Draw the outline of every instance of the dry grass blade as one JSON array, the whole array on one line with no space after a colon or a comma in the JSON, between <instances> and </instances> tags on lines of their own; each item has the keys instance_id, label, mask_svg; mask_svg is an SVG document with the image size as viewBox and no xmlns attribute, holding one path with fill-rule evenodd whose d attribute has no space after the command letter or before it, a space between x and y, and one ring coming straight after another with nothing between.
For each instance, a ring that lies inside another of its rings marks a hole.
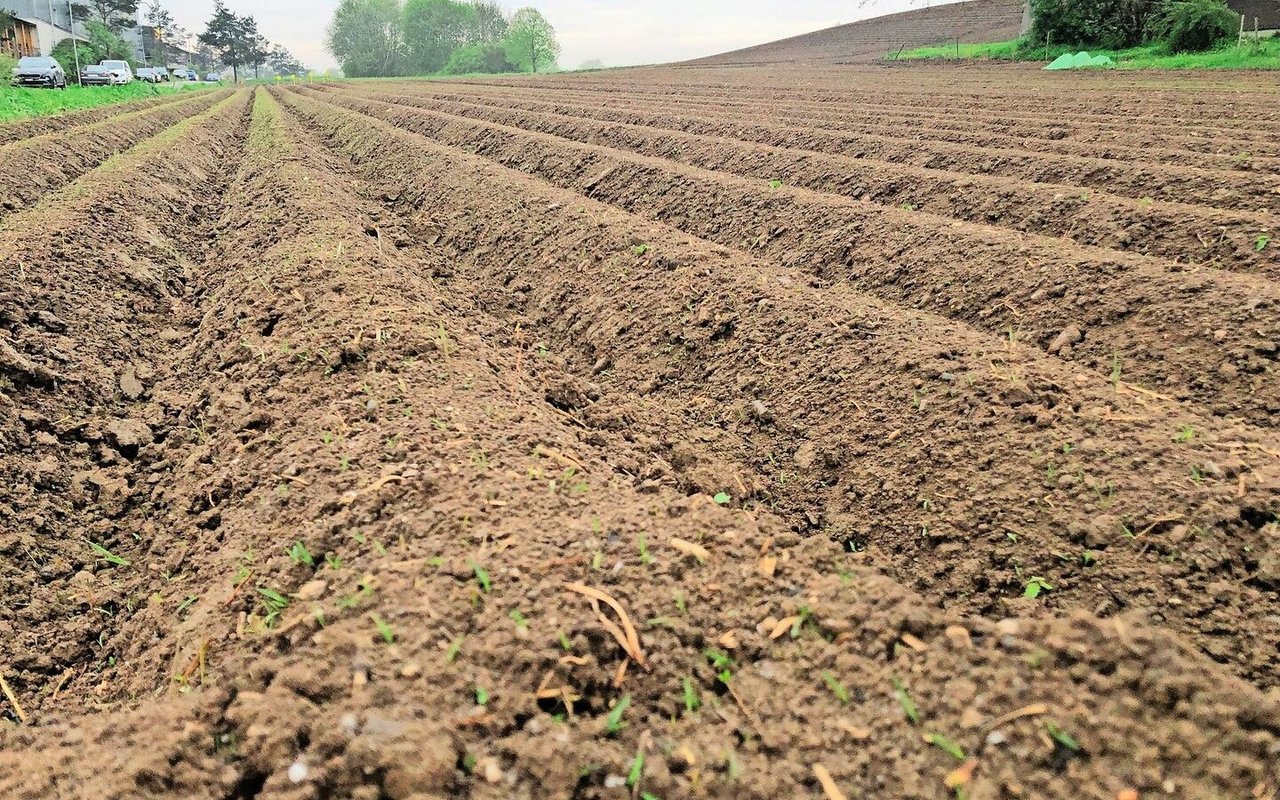
<instances>
[{"instance_id":1,"label":"dry grass blade","mask_svg":"<svg viewBox=\"0 0 1280 800\"><path fill-rule=\"evenodd\" d=\"M704 547L695 543L674 536L670 541L670 545L675 549L686 555L690 556L703 563L707 562L710 558L710 552Z\"/></svg>"},{"instance_id":2,"label":"dry grass blade","mask_svg":"<svg viewBox=\"0 0 1280 800\"><path fill-rule=\"evenodd\" d=\"M770 633L769 637L772 641L778 639L791 629L797 623L802 621L801 616L790 616L778 621L774 626Z\"/></svg>"},{"instance_id":3,"label":"dry grass blade","mask_svg":"<svg viewBox=\"0 0 1280 800\"><path fill-rule=\"evenodd\" d=\"M5 679L3 673L0 673L0 689L8 700L16 715L21 723L26 724L28 720L25 712L14 693Z\"/></svg>"},{"instance_id":4,"label":"dry grass blade","mask_svg":"<svg viewBox=\"0 0 1280 800\"><path fill-rule=\"evenodd\" d=\"M823 790L825 797L829 800L847 800L846 796L840 789L835 782L832 776L825 766L816 763L812 765L813 773L818 780Z\"/></svg>"},{"instance_id":5,"label":"dry grass blade","mask_svg":"<svg viewBox=\"0 0 1280 800\"><path fill-rule=\"evenodd\" d=\"M642 651L638 634L629 616L619 602L603 591L578 583L565 583L563 588L587 597L594 601L604 602L617 614L621 623L621 629L604 615L593 601L593 606L602 623L617 640L625 652L643 668L648 669L647 661Z\"/></svg>"},{"instance_id":6,"label":"dry grass blade","mask_svg":"<svg viewBox=\"0 0 1280 800\"><path fill-rule=\"evenodd\" d=\"M1046 704L1040 703L1028 705L989 721L984 725L984 729L990 729L1024 717L1043 715L1049 713L1049 708Z\"/></svg>"}]
</instances>

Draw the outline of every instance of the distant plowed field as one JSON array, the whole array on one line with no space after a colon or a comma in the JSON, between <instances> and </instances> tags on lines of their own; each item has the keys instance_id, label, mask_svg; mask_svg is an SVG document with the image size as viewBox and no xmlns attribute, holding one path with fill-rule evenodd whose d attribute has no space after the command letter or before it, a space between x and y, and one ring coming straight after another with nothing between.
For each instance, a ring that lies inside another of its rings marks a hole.
<instances>
[{"instance_id":1,"label":"distant plowed field","mask_svg":"<svg viewBox=\"0 0 1280 800\"><path fill-rule=\"evenodd\" d=\"M952 42L973 43L998 42L1017 38L1023 31L1025 0L963 0L929 5L900 13L881 16L686 62L691 65L743 65L799 62L812 63L860 63L882 58L888 53L921 46ZM849 2L840 6L851 9L855 5Z\"/></svg>"},{"instance_id":2,"label":"distant plowed field","mask_svg":"<svg viewBox=\"0 0 1280 800\"><path fill-rule=\"evenodd\" d=\"M231 91L0 130L0 798L10 798L1093 798L1276 798L1280 785L1280 166L1275 91L1246 77L1050 76L1022 69L795 69L656 70L475 82L379 82Z\"/></svg>"}]
</instances>

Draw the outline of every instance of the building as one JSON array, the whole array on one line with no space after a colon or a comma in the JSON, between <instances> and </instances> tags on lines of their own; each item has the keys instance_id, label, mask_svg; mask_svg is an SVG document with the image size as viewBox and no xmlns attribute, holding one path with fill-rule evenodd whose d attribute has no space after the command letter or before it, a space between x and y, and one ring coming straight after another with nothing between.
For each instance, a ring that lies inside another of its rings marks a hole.
<instances>
[{"instance_id":1,"label":"building","mask_svg":"<svg viewBox=\"0 0 1280 800\"><path fill-rule=\"evenodd\" d=\"M81 20L72 21L72 10L68 0L2 0L1 5L15 17L13 41L5 40L0 43L0 50L19 57L30 55L50 55L55 45L62 40L73 37L85 41L85 31Z\"/></svg>"}]
</instances>

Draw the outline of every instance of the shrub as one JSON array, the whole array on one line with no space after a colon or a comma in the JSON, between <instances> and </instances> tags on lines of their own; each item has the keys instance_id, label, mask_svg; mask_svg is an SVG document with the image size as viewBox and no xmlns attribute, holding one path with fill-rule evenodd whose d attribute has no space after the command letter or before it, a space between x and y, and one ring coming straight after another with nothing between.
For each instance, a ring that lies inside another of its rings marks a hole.
<instances>
[{"instance_id":1,"label":"shrub","mask_svg":"<svg viewBox=\"0 0 1280 800\"><path fill-rule=\"evenodd\" d=\"M1122 49L1140 44L1146 39L1149 20L1160 8L1161 0L1031 0L1033 24L1031 38L1038 45L1043 45L1047 38L1054 45L1099 46L1110 49Z\"/></svg>"},{"instance_id":2,"label":"shrub","mask_svg":"<svg viewBox=\"0 0 1280 800\"><path fill-rule=\"evenodd\" d=\"M477 73L505 73L517 71L517 67L508 59L502 47L496 45L474 44L460 47L453 52L442 71L446 74L455 75Z\"/></svg>"},{"instance_id":3,"label":"shrub","mask_svg":"<svg viewBox=\"0 0 1280 800\"><path fill-rule=\"evenodd\" d=\"M100 58L96 50L84 42L79 42L77 46L73 48L73 39L67 38L58 42L54 47L51 54L53 58L57 59L67 73L70 82L75 82L76 76L77 51L79 63L82 67L86 65L98 63Z\"/></svg>"},{"instance_id":4,"label":"shrub","mask_svg":"<svg viewBox=\"0 0 1280 800\"><path fill-rule=\"evenodd\" d=\"M1224 0L1174 0L1166 3L1159 13L1152 18L1149 29L1152 36L1162 41L1171 52L1204 52L1237 35L1241 16L1226 6Z\"/></svg>"},{"instance_id":5,"label":"shrub","mask_svg":"<svg viewBox=\"0 0 1280 800\"><path fill-rule=\"evenodd\" d=\"M17 63L17 59L7 54L0 53L0 86L7 85L13 70Z\"/></svg>"}]
</instances>

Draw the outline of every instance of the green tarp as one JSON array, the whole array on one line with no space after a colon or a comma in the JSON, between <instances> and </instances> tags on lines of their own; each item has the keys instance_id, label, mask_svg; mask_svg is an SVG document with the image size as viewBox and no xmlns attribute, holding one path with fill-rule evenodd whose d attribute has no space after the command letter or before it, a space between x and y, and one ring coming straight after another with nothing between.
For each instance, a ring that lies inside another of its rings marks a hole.
<instances>
[{"instance_id":1,"label":"green tarp","mask_svg":"<svg viewBox=\"0 0 1280 800\"><path fill-rule=\"evenodd\" d=\"M1064 54L1045 67L1046 70L1061 70L1112 66L1115 62L1109 57L1104 55L1092 56L1087 52L1082 51L1075 54Z\"/></svg>"}]
</instances>

